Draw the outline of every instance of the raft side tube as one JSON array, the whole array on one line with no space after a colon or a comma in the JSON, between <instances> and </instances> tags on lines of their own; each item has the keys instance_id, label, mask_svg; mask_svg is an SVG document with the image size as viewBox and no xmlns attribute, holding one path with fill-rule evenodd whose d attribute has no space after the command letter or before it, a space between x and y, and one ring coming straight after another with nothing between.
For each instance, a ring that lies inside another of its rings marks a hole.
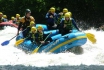
<instances>
[{"instance_id":1,"label":"raft side tube","mask_svg":"<svg viewBox=\"0 0 104 70\"><path fill-rule=\"evenodd\" d=\"M57 34L57 35L50 37L53 39L51 40L56 40L62 37L62 35L61 34Z\"/></svg>"},{"instance_id":2,"label":"raft side tube","mask_svg":"<svg viewBox=\"0 0 104 70\"><path fill-rule=\"evenodd\" d=\"M69 39L74 38L80 36L86 36L86 34L81 32L77 32L75 33L71 33L61 36L64 37L68 37Z\"/></svg>"},{"instance_id":3,"label":"raft side tube","mask_svg":"<svg viewBox=\"0 0 104 70\"><path fill-rule=\"evenodd\" d=\"M83 39L79 39L72 41L71 40L68 44L64 45L63 44L65 43L60 44L61 47L57 46L55 47L57 48L54 48L49 51L46 52L57 53L59 53L63 51L65 51L73 47L76 47L81 46L85 44L87 40L86 38L81 38ZM62 45L64 46L61 46Z\"/></svg>"},{"instance_id":4,"label":"raft side tube","mask_svg":"<svg viewBox=\"0 0 104 70\"><path fill-rule=\"evenodd\" d=\"M74 35L70 33L71 34L67 34L68 37L64 37L64 36L58 39L57 40L52 42L48 45L44 46L44 48L42 47L39 51L40 53L43 49L45 53L46 52L50 52L49 51L57 46L59 46L59 48L62 46L64 46L70 43L71 40L72 42L78 39L83 39L83 38L87 39L88 38L84 35L86 34L81 33L83 34L80 33L80 34L76 36L77 35L72 36ZM86 42L86 40L83 41ZM63 44L63 45L60 44L64 43ZM76 34L76 33L75 32L75 34ZM73 39L74 39L74 40L73 41ZM75 43L74 42L74 44L75 44ZM83 46L83 43L82 44Z\"/></svg>"},{"instance_id":5,"label":"raft side tube","mask_svg":"<svg viewBox=\"0 0 104 70\"><path fill-rule=\"evenodd\" d=\"M42 50L48 48L49 48L50 44L51 45L57 40L63 36L60 34L57 35L51 37L51 38L53 41L41 48L39 49Z\"/></svg>"},{"instance_id":6,"label":"raft side tube","mask_svg":"<svg viewBox=\"0 0 104 70\"><path fill-rule=\"evenodd\" d=\"M15 24L10 22L2 22L1 24L0 22L0 26L10 26L18 28L19 27Z\"/></svg>"},{"instance_id":7,"label":"raft side tube","mask_svg":"<svg viewBox=\"0 0 104 70\"><path fill-rule=\"evenodd\" d=\"M45 34L53 33L48 37L51 37L60 33L56 30L51 30L49 31L44 31L44 35Z\"/></svg>"}]
</instances>

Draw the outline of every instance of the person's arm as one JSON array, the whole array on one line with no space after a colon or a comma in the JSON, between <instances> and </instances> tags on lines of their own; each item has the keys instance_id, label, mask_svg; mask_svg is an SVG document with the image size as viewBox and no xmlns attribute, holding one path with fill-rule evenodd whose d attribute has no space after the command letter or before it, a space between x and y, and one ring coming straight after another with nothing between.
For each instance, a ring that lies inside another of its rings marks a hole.
<instances>
[{"instance_id":1,"label":"person's arm","mask_svg":"<svg viewBox=\"0 0 104 70\"><path fill-rule=\"evenodd\" d=\"M35 23L35 18L32 16L30 16L31 21L34 21Z\"/></svg>"},{"instance_id":2,"label":"person's arm","mask_svg":"<svg viewBox=\"0 0 104 70\"><path fill-rule=\"evenodd\" d=\"M20 29L22 26L22 22L20 22L18 26L17 36L19 33Z\"/></svg>"},{"instance_id":3,"label":"person's arm","mask_svg":"<svg viewBox=\"0 0 104 70\"><path fill-rule=\"evenodd\" d=\"M26 38L26 40L30 40L33 44L32 32L31 34L30 32Z\"/></svg>"},{"instance_id":4,"label":"person's arm","mask_svg":"<svg viewBox=\"0 0 104 70\"><path fill-rule=\"evenodd\" d=\"M55 13L54 17L55 15L55 23L57 23L58 18L58 14Z\"/></svg>"},{"instance_id":5,"label":"person's arm","mask_svg":"<svg viewBox=\"0 0 104 70\"><path fill-rule=\"evenodd\" d=\"M71 17L72 23L77 30L79 31L79 29L77 25L76 24L75 20L72 18Z\"/></svg>"},{"instance_id":6,"label":"person's arm","mask_svg":"<svg viewBox=\"0 0 104 70\"><path fill-rule=\"evenodd\" d=\"M61 20L60 23L60 28L62 29L64 26L64 20Z\"/></svg>"},{"instance_id":7,"label":"person's arm","mask_svg":"<svg viewBox=\"0 0 104 70\"><path fill-rule=\"evenodd\" d=\"M45 17L46 19L49 18L49 13L47 13Z\"/></svg>"}]
</instances>

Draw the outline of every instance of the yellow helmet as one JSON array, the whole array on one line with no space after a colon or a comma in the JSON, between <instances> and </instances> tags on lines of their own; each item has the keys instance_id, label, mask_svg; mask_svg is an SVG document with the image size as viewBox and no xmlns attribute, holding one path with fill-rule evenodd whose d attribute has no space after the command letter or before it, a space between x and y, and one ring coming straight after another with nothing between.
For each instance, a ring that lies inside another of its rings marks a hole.
<instances>
[{"instance_id":1,"label":"yellow helmet","mask_svg":"<svg viewBox=\"0 0 104 70\"><path fill-rule=\"evenodd\" d=\"M43 27L41 26L39 26L38 25L37 30L43 30Z\"/></svg>"},{"instance_id":2,"label":"yellow helmet","mask_svg":"<svg viewBox=\"0 0 104 70\"><path fill-rule=\"evenodd\" d=\"M20 17L20 15L18 14L16 14L16 18Z\"/></svg>"},{"instance_id":3,"label":"yellow helmet","mask_svg":"<svg viewBox=\"0 0 104 70\"><path fill-rule=\"evenodd\" d=\"M72 13L70 12L66 12L69 13L72 18Z\"/></svg>"},{"instance_id":4,"label":"yellow helmet","mask_svg":"<svg viewBox=\"0 0 104 70\"><path fill-rule=\"evenodd\" d=\"M7 18L7 16L5 15L3 15L3 18Z\"/></svg>"},{"instance_id":5,"label":"yellow helmet","mask_svg":"<svg viewBox=\"0 0 104 70\"><path fill-rule=\"evenodd\" d=\"M70 17L72 16L68 13L65 13L65 17L71 18Z\"/></svg>"},{"instance_id":6,"label":"yellow helmet","mask_svg":"<svg viewBox=\"0 0 104 70\"><path fill-rule=\"evenodd\" d=\"M69 11L67 10L69 9L65 8L63 9L63 13L67 13Z\"/></svg>"},{"instance_id":7,"label":"yellow helmet","mask_svg":"<svg viewBox=\"0 0 104 70\"><path fill-rule=\"evenodd\" d=\"M30 26L36 23L33 21L31 21L30 24Z\"/></svg>"},{"instance_id":8,"label":"yellow helmet","mask_svg":"<svg viewBox=\"0 0 104 70\"><path fill-rule=\"evenodd\" d=\"M1 15L4 15L2 14L4 13L0 12Z\"/></svg>"},{"instance_id":9,"label":"yellow helmet","mask_svg":"<svg viewBox=\"0 0 104 70\"><path fill-rule=\"evenodd\" d=\"M11 16L11 20L14 20L16 18L12 17Z\"/></svg>"},{"instance_id":10,"label":"yellow helmet","mask_svg":"<svg viewBox=\"0 0 104 70\"><path fill-rule=\"evenodd\" d=\"M53 7L51 7L50 10L50 12L55 12L55 8Z\"/></svg>"},{"instance_id":11,"label":"yellow helmet","mask_svg":"<svg viewBox=\"0 0 104 70\"><path fill-rule=\"evenodd\" d=\"M32 27L31 30L31 32L36 31L37 33L37 31L36 27Z\"/></svg>"}]
</instances>

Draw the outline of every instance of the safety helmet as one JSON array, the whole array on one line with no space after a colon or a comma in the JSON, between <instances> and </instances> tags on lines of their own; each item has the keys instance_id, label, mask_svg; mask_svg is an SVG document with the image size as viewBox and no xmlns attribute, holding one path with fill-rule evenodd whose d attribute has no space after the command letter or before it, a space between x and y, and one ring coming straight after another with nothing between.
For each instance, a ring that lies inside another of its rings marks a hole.
<instances>
[{"instance_id":1,"label":"safety helmet","mask_svg":"<svg viewBox=\"0 0 104 70\"><path fill-rule=\"evenodd\" d=\"M55 8L53 7L51 7L50 10L50 12L55 12Z\"/></svg>"},{"instance_id":2,"label":"safety helmet","mask_svg":"<svg viewBox=\"0 0 104 70\"><path fill-rule=\"evenodd\" d=\"M30 24L30 26L36 23L33 21L31 21Z\"/></svg>"},{"instance_id":3,"label":"safety helmet","mask_svg":"<svg viewBox=\"0 0 104 70\"><path fill-rule=\"evenodd\" d=\"M0 12L1 15L4 15L2 14L4 13Z\"/></svg>"},{"instance_id":4,"label":"safety helmet","mask_svg":"<svg viewBox=\"0 0 104 70\"><path fill-rule=\"evenodd\" d=\"M72 18L72 13L70 12L66 12L69 13Z\"/></svg>"},{"instance_id":5,"label":"safety helmet","mask_svg":"<svg viewBox=\"0 0 104 70\"><path fill-rule=\"evenodd\" d=\"M36 27L32 27L31 30L31 32L36 31L37 33L37 31Z\"/></svg>"},{"instance_id":6,"label":"safety helmet","mask_svg":"<svg viewBox=\"0 0 104 70\"><path fill-rule=\"evenodd\" d=\"M38 25L37 30L43 30L43 27L41 26L39 26Z\"/></svg>"},{"instance_id":7,"label":"safety helmet","mask_svg":"<svg viewBox=\"0 0 104 70\"><path fill-rule=\"evenodd\" d=\"M65 13L65 17L71 18L70 17L72 16L68 13Z\"/></svg>"},{"instance_id":8,"label":"safety helmet","mask_svg":"<svg viewBox=\"0 0 104 70\"><path fill-rule=\"evenodd\" d=\"M25 13L28 14L26 13L31 13L31 10L30 9L26 9Z\"/></svg>"},{"instance_id":9,"label":"safety helmet","mask_svg":"<svg viewBox=\"0 0 104 70\"><path fill-rule=\"evenodd\" d=\"M7 16L5 15L3 15L3 18L7 18Z\"/></svg>"},{"instance_id":10,"label":"safety helmet","mask_svg":"<svg viewBox=\"0 0 104 70\"><path fill-rule=\"evenodd\" d=\"M63 9L63 13L67 13L69 11L67 10L69 9L65 8Z\"/></svg>"},{"instance_id":11,"label":"safety helmet","mask_svg":"<svg viewBox=\"0 0 104 70\"><path fill-rule=\"evenodd\" d=\"M11 20L14 20L16 18L12 17L11 16Z\"/></svg>"},{"instance_id":12,"label":"safety helmet","mask_svg":"<svg viewBox=\"0 0 104 70\"><path fill-rule=\"evenodd\" d=\"M19 17L21 16L18 14L16 14L17 19Z\"/></svg>"}]
</instances>

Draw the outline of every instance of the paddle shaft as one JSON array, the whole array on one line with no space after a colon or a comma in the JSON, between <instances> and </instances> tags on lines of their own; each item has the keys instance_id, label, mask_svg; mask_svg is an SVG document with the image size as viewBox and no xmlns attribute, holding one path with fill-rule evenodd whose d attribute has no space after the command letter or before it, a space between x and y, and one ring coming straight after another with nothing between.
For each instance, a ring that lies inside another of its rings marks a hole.
<instances>
[{"instance_id":1,"label":"paddle shaft","mask_svg":"<svg viewBox=\"0 0 104 70\"><path fill-rule=\"evenodd\" d=\"M14 39L17 35L12 38L10 40Z\"/></svg>"},{"instance_id":2,"label":"paddle shaft","mask_svg":"<svg viewBox=\"0 0 104 70\"><path fill-rule=\"evenodd\" d=\"M46 40L49 36L50 36L51 32L44 40L45 42ZM39 49L42 44L43 43L41 43L39 47L38 47Z\"/></svg>"},{"instance_id":3,"label":"paddle shaft","mask_svg":"<svg viewBox=\"0 0 104 70\"><path fill-rule=\"evenodd\" d=\"M17 35L13 37L9 40L11 40L13 39L17 36L19 35ZM25 29L21 32L20 33L24 32L27 28Z\"/></svg>"}]
</instances>

